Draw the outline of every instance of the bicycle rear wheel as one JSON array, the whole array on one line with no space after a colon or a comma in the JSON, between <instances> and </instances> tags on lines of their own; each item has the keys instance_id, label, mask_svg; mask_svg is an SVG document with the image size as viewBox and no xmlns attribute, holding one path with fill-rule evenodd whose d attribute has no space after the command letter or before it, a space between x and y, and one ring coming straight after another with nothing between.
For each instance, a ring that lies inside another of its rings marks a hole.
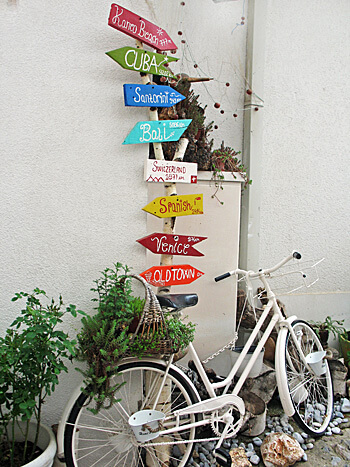
<instances>
[{"instance_id":1,"label":"bicycle rear wheel","mask_svg":"<svg viewBox=\"0 0 350 467\"><path fill-rule=\"evenodd\" d=\"M140 466L144 467L169 466L184 467L191 455L194 443L189 441L195 439L195 428L188 429L165 436L156 438L140 447L128 423L129 416L140 410L152 407L160 387L164 380L165 366L156 362L140 362L127 363L120 365L113 382L124 383L117 395L121 400L108 409L101 409L96 416L88 408L94 407L94 403L87 404L88 398L84 393L80 394L73 407L67 420L64 435L64 450L67 467L90 467L99 466L110 467L118 466L133 467ZM166 416L165 427L170 428L174 426L176 421L172 411L197 403L198 397L185 377L171 367L166 380L166 386L163 390L156 406L156 410L162 411ZM195 415L180 416L180 425L195 421Z\"/></svg>"},{"instance_id":2,"label":"bicycle rear wheel","mask_svg":"<svg viewBox=\"0 0 350 467\"><path fill-rule=\"evenodd\" d=\"M295 342L290 332L285 329L279 333L276 351L276 368L278 387L282 404L287 415L292 416L304 431L315 436L321 436L325 431L332 417L333 405L333 389L331 376L327 360L325 373L319 376L308 370L302 359ZM304 357L313 352L323 351L322 346L317 336L311 327L305 321L297 320L292 323L292 328L303 353Z\"/></svg>"}]
</instances>

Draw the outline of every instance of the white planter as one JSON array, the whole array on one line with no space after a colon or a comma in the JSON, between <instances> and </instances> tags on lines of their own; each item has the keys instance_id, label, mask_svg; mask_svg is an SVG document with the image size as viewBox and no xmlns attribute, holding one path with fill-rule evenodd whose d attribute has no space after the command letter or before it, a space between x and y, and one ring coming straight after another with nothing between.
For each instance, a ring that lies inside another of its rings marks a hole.
<instances>
[{"instance_id":1,"label":"white planter","mask_svg":"<svg viewBox=\"0 0 350 467\"><path fill-rule=\"evenodd\" d=\"M264 352L264 349L262 349L248 375L249 378L255 378L259 375L262 368ZM255 350L255 346L251 346L247 354L244 358L242 363L237 371L236 376L241 376L249 361L254 350ZM243 347L237 347L230 352L231 360L232 367L236 362L240 355Z\"/></svg>"},{"instance_id":2,"label":"white planter","mask_svg":"<svg viewBox=\"0 0 350 467\"><path fill-rule=\"evenodd\" d=\"M32 461L28 463L23 465L23 467L52 467L57 448L54 434L50 428L42 424L41 423L38 441L38 446L44 451L41 455ZM18 421L15 427L15 437L16 441L20 442L24 442L24 437L19 427L25 425L25 422ZM36 425L34 422L30 422L29 431L29 441L33 442L35 438Z\"/></svg>"}]
</instances>

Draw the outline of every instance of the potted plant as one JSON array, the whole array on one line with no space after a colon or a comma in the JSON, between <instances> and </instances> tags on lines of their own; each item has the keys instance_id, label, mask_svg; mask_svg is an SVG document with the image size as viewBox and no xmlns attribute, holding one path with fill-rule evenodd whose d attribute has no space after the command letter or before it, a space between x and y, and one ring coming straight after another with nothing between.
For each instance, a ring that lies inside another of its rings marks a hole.
<instances>
[{"instance_id":1,"label":"potted plant","mask_svg":"<svg viewBox=\"0 0 350 467\"><path fill-rule=\"evenodd\" d=\"M53 299L49 301L44 291L37 288L31 293L17 292L12 301L26 299L25 307L7 330L5 336L0 339L0 467L15 467L30 464L30 466L51 466L56 452L56 443L53 433L41 423L43 405L46 399L55 389L60 372L68 370L63 360L73 357L75 353L75 341L70 339L66 333L58 329L59 324L66 313L76 316L78 311L73 304L64 309L61 295L57 303Z\"/></svg>"},{"instance_id":2,"label":"potted plant","mask_svg":"<svg viewBox=\"0 0 350 467\"><path fill-rule=\"evenodd\" d=\"M225 147L223 140L221 146L221 147L213 151L211 155L211 163L213 174L213 179L215 183L216 192L211 196L218 199L221 204L224 204L217 198L217 193L219 189L223 189L223 185L222 183L225 178L223 172L231 172L234 178L236 178L235 173L239 173L244 181L243 187L245 188L253 182L249 178L246 169L241 161L237 156L242 153L236 151L230 147Z\"/></svg>"},{"instance_id":3,"label":"potted plant","mask_svg":"<svg viewBox=\"0 0 350 467\"><path fill-rule=\"evenodd\" d=\"M348 368L350 365L350 331L343 330L345 331L343 333L339 335L339 340L340 348L342 355L344 359L344 363Z\"/></svg>"},{"instance_id":4,"label":"potted plant","mask_svg":"<svg viewBox=\"0 0 350 467\"><path fill-rule=\"evenodd\" d=\"M316 321L318 322L309 321L312 327L316 333L319 338L323 348L328 348L328 343L329 333L331 332L334 338L338 337L346 332L343 326L345 320L334 320L329 316L327 316L324 321Z\"/></svg>"},{"instance_id":5,"label":"potted plant","mask_svg":"<svg viewBox=\"0 0 350 467\"><path fill-rule=\"evenodd\" d=\"M101 277L95 281L96 286L90 290L98 293L98 297L92 300L97 302L96 315L82 317L82 329L78 336L78 349L77 356L79 360L87 362L87 370L77 369L84 375L84 382L87 393L96 403L95 408L91 410L97 413L101 407L107 408L115 402L119 386L111 384L111 376L117 373L119 362L124 355L139 357L148 355L157 345L157 339L162 339L164 330L160 330L156 335L134 335L145 304L145 300L132 295L131 280L129 268L117 262L113 268L108 268L103 271ZM184 324L177 318L167 316L168 334L180 349L187 346L194 336L194 325L190 323Z\"/></svg>"}]
</instances>

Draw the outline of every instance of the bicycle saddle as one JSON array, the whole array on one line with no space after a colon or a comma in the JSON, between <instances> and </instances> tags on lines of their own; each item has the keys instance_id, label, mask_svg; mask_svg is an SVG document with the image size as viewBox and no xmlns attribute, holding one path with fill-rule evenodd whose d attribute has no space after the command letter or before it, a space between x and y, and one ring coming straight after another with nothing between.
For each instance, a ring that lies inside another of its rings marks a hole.
<instances>
[{"instance_id":1,"label":"bicycle saddle","mask_svg":"<svg viewBox=\"0 0 350 467\"><path fill-rule=\"evenodd\" d=\"M157 295L157 298L161 306L161 307L170 308L177 310L196 305L198 302L198 294L168 294L166 295Z\"/></svg>"}]
</instances>

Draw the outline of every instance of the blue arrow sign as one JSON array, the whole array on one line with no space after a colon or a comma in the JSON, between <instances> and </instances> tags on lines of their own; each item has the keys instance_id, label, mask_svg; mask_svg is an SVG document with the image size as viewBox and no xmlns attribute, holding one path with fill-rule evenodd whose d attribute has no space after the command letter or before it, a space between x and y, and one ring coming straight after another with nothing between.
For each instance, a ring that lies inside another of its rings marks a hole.
<instances>
[{"instance_id":1,"label":"blue arrow sign","mask_svg":"<svg viewBox=\"0 0 350 467\"><path fill-rule=\"evenodd\" d=\"M138 122L127 136L123 143L124 144L156 143L161 143L171 141L178 141L191 122L191 119L184 119L182 120L171 120L149 121Z\"/></svg>"},{"instance_id":2,"label":"blue arrow sign","mask_svg":"<svg viewBox=\"0 0 350 467\"><path fill-rule=\"evenodd\" d=\"M170 86L156 85L124 84L124 101L126 106L153 107L170 107L176 104L186 98L184 96Z\"/></svg>"}]
</instances>

